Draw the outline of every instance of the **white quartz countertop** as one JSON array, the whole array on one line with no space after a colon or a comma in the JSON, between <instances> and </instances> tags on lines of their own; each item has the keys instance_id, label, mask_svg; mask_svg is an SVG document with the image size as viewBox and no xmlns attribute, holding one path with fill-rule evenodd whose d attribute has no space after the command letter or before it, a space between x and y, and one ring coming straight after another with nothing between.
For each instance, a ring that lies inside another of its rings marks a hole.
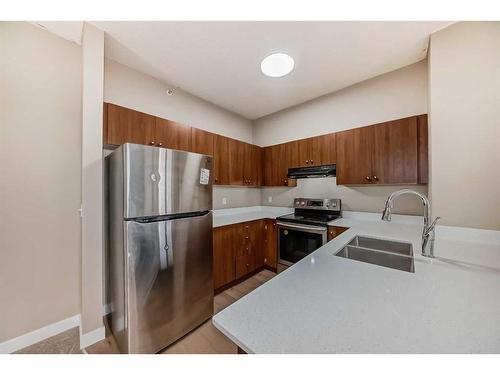
<instances>
[{"instance_id":1,"label":"white quartz countertop","mask_svg":"<svg viewBox=\"0 0 500 375\"><path fill-rule=\"evenodd\" d=\"M500 232L437 227L434 260L420 256L421 218L404 219L382 222L379 215L346 215L332 223L350 229L213 317L213 324L246 352L253 353L500 353ZM333 256L338 251L357 234L412 243L415 257L415 274Z\"/></svg>"},{"instance_id":2,"label":"white quartz countertop","mask_svg":"<svg viewBox=\"0 0 500 375\"><path fill-rule=\"evenodd\" d=\"M233 224L249 221L267 218L274 219L279 216L294 212L292 208L271 206L254 206L252 207L234 208L213 210L213 227L218 227Z\"/></svg>"}]
</instances>

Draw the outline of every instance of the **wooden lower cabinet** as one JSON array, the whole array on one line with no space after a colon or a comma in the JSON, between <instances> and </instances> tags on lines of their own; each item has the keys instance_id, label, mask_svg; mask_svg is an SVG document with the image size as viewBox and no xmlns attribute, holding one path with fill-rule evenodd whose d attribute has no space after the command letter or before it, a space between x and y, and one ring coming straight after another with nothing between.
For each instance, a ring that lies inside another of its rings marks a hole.
<instances>
[{"instance_id":1,"label":"wooden lower cabinet","mask_svg":"<svg viewBox=\"0 0 500 375\"><path fill-rule=\"evenodd\" d=\"M266 265L275 269L276 267L277 255L276 251L271 250L269 244L273 244L277 241L271 241L272 234L266 229L270 228L273 233L273 221L266 227L267 219L253 221L235 224L214 228L213 244L214 284L214 289L217 291L236 280L240 279L250 274Z\"/></svg>"},{"instance_id":2,"label":"wooden lower cabinet","mask_svg":"<svg viewBox=\"0 0 500 375\"><path fill-rule=\"evenodd\" d=\"M264 236L264 244L263 248L264 250L263 265L271 268L275 270L277 269L278 252L277 247L277 237L276 220L272 219L265 219L263 224Z\"/></svg>"},{"instance_id":3,"label":"wooden lower cabinet","mask_svg":"<svg viewBox=\"0 0 500 375\"><path fill-rule=\"evenodd\" d=\"M332 226L328 226L328 241L329 241L333 239L342 233L349 229L349 228L344 227Z\"/></svg>"},{"instance_id":4,"label":"wooden lower cabinet","mask_svg":"<svg viewBox=\"0 0 500 375\"><path fill-rule=\"evenodd\" d=\"M233 225L217 227L213 229L213 267L214 289L217 289L235 280L236 276L235 269L236 249L233 244Z\"/></svg>"}]
</instances>

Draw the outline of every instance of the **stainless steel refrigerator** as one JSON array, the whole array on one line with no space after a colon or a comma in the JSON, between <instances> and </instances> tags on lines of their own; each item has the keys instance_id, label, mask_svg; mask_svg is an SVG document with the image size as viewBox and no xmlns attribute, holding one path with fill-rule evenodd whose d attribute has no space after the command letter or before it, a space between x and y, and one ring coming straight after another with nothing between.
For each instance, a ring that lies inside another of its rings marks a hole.
<instances>
[{"instance_id":1,"label":"stainless steel refrigerator","mask_svg":"<svg viewBox=\"0 0 500 375\"><path fill-rule=\"evenodd\" d=\"M123 144L106 157L108 234L107 239L109 274L108 290L111 304L110 326L121 353L154 353L164 348L211 317L213 313L212 214L212 156L134 144Z\"/></svg>"}]
</instances>

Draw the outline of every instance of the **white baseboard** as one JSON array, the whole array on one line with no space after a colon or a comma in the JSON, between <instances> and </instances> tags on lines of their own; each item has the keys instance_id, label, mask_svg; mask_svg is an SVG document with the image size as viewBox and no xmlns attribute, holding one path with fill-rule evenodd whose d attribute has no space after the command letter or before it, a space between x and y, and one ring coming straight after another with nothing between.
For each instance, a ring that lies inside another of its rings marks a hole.
<instances>
[{"instance_id":1,"label":"white baseboard","mask_svg":"<svg viewBox=\"0 0 500 375\"><path fill-rule=\"evenodd\" d=\"M81 316L79 314L48 325L33 331L3 342L0 342L0 354L5 354L12 353L61 333L75 327L80 327L80 348L82 349L91 345L101 340L105 339L105 328L104 326L85 334L82 334L81 327ZM107 304L102 306L102 311L103 317L111 312L111 304Z\"/></svg>"},{"instance_id":2,"label":"white baseboard","mask_svg":"<svg viewBox=\"0 0 500 375\"><path fill-rule=\"evenodd\" d=\"M80 326L80 316L79 314L54 323L53 323L33 331L0 343L0 354L12 353L29 346L37 343L58 334L68 330L72 328Z\"/></svg>"},{"instance_id":3,"label":"white baseboard","mask_svg":"<svg viewBox=\"0 0 500 375\"><path fill-rule=\"evenodd\" d=\"M106 327L102 326L90 332L83 334L80 326L80 349L83 349L87 347L104 339L105 339L105 328Z\"/></svg>"}]
</instances>

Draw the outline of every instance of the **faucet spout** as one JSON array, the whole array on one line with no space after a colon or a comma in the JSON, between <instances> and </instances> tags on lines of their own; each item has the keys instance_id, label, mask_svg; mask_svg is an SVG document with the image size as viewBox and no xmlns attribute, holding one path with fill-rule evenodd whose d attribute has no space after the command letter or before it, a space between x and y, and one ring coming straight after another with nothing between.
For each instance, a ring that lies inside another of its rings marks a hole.
<instances>
[{"instance_id":1,"label":"faucet spout","mask_svg":"<svg viewBox=\"0 0 500 375\"><path fill-rule=\"evenodd\" d=\"M431 215L431 209L430 202L426 196L420 193L410 189L401 189L390 194L390 195L386 201L385 207L382 214L382 220L387 221L391 221L391 214L394 199L399 196L405 194L412 194L418 196L421 200L424 207L424 226L422 234L422 256L434 257L434 241L435 237L434 228L437 221L441 218L437 218L430 225Z\"/></svg>"}]
</instances>

